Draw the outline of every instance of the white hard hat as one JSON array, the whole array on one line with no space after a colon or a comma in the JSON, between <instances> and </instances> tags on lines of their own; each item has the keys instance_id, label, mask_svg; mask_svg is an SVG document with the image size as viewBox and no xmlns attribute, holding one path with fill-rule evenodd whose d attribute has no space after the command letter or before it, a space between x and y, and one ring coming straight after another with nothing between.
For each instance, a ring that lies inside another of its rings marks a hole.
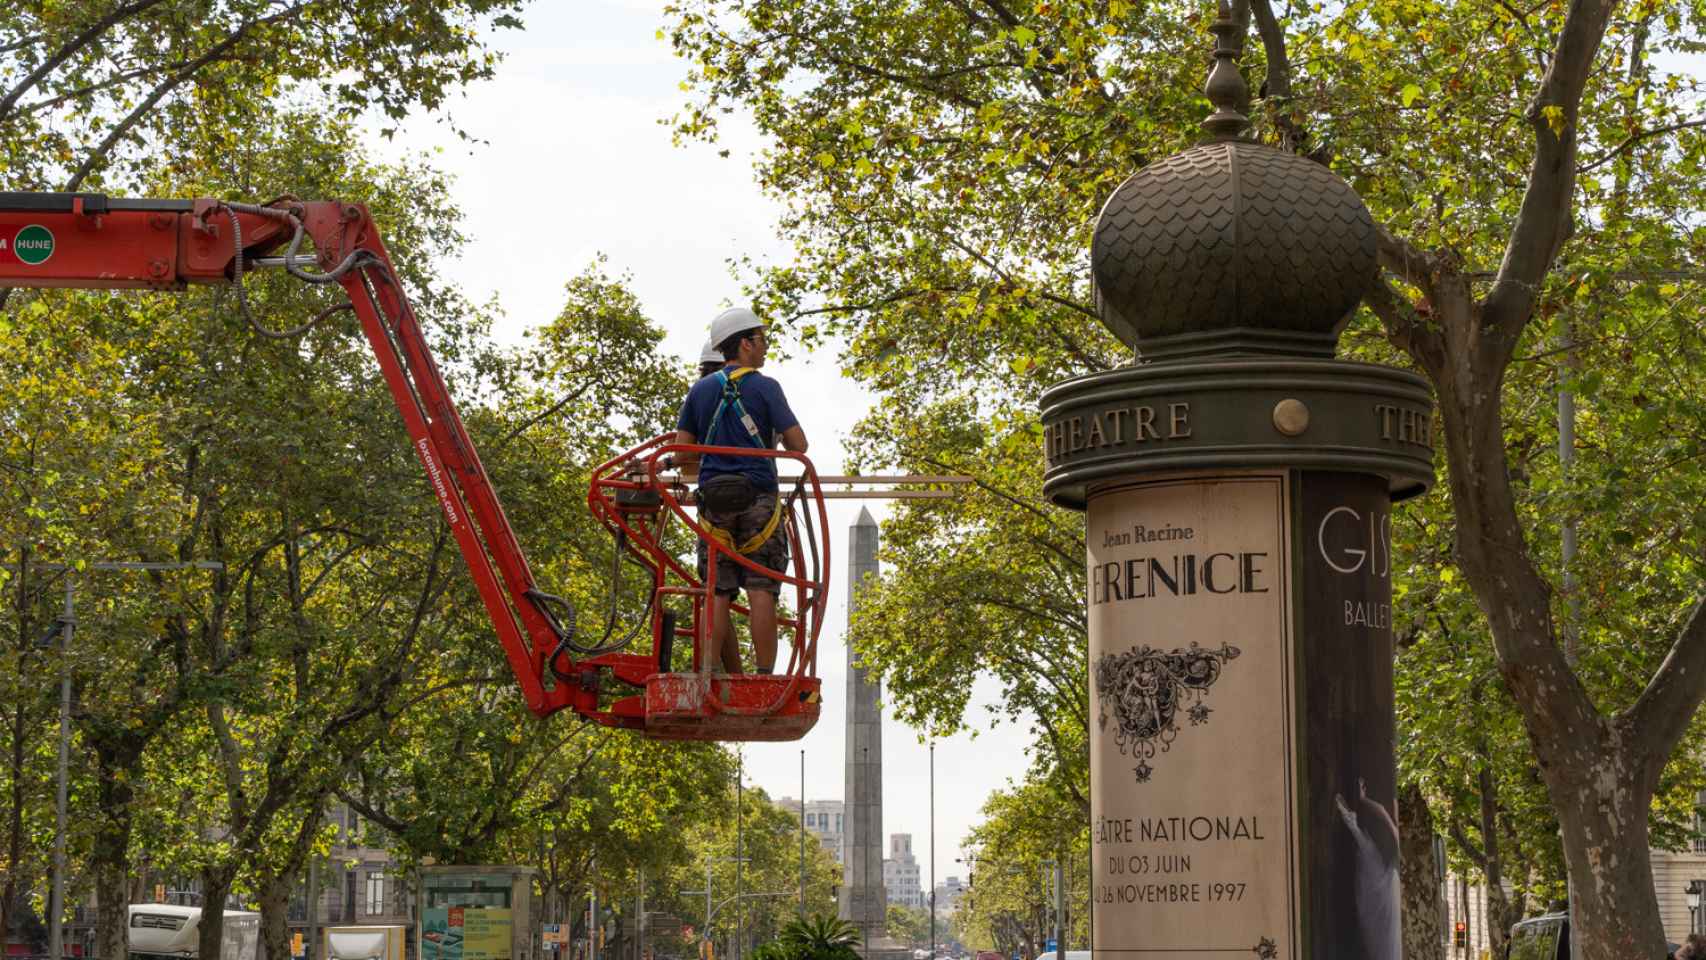
<instances>
[{"instance_id":1,"label":"white hard hat","mask_svg":"<svg viewBox=\"0 0 1706 960\"><path fill-rule=\"evenodd\" d=\"M712 322L710 328L710 343L719 346L737 334L764 327L764 322L748 307L734 307L721 312Z\"/></svg>"},{"instance_id":2,"label":"white hard hat","mask_svg":"<svg viewBox=\"0 0 1706 960\"><path fill-rule=\"evenodd\" d=\"M699 360L700 364L709 363L723 363L725 359L718 347L716 343L708 341L703 347Z\"/></svg>"}]
</instances>

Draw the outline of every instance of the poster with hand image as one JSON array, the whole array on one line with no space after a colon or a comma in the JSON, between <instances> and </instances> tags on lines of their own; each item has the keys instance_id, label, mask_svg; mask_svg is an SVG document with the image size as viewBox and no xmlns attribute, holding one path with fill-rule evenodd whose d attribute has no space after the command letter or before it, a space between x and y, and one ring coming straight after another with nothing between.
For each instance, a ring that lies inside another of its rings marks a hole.
<instances>
[{"instance_id":1,"label":"poster with hand image","mask_svg":"<svg viewBox=\"0 0 1706 960\"><path fill-rule=\"evenodd\" d=\"M1400 960L1401 950L1391 618L1390 501L1386 482L1378 477L1308 471L1301 476L1300 577L1303 598L1300 643L1304 803L1304 849L1310 957L1314 960Z\"/></svg>"}]
</instances>

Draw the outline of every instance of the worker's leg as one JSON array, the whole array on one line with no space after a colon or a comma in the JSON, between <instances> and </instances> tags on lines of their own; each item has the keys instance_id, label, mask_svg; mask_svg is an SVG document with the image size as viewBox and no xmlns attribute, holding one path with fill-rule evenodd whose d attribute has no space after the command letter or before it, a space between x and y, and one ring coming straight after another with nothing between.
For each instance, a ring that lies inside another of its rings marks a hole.
<instances>
[{"instance_id":1,"label":"worker's leg","mask_svg":"<svg viewBox=\"0 0 1706 960\"><path fill-rule=\"evenodd\" d=\"M767 674L773 671L777 653L777 627L776 610L777 596L774 590L749 587L747 594L750 613L749 624L755 653L756 673Z\"/></svg>"},{"instance_id":2,"label":"worker's leg","mask_svg":"<svg viewBox=\"0 0 1706 960\"><path fill-rule=\"evenodd\" d=\"M702 540L698 545L698 569L702 582L714 590L710 605L711 629L706 649L701 652L708 670L719 670L730 675L743 673L738 641L732 626L730 606L742 580L742 568L719 548L713 585L707 577L707 546ZM730 531L738 525L739 515L711 514L701 511L701 522Z\"/></svg>"},{"instance_id":3,"label":"worker's leg","mask_svg":"<svg viewBox=\"0 0 1706 960\"><path fill-rule=\"evenodd\" d=\"M733 675L743 673L738 639L733 629L730 610L735 594L718 591L715 595L711 647L717 653L723 672Z\"/></svg>"},{"instance_id":4,"label":"worker's leg","mask_svg":"<svg viewBox=\"0 0 1706 960\"><path fill-rule=\"evenodd\" d=\"M780 580L746 570L744 579L750 613L749 625L753 643L757 673L770 673L774 669L778 650L777 604ZM785 525L779 524L771 528L771 535L749 555L755 563L779 575L787 574L789 560L788 539ZM776 509L775 495L761 496L753 510L743 519L751 535L757 535L769 526Z\"/></svg>"}]
</instances>

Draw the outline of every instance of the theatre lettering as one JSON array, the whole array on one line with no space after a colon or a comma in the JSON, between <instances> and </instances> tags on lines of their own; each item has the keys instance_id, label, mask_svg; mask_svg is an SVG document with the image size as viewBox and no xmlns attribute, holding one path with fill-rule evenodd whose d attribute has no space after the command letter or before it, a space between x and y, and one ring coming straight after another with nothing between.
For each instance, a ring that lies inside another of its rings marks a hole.
<instances>
[{"instance_id":1,"label":"theatre lettering","mask_svg":"<svg viewBox=\"0 0 1706 960\"><path fill-rule=\"evenodd\" d=\"M1165 402L1154 404L1122 406L1064 418L1044 425L1044 444L1047 461L1054 463L1081 451L1187 439L1193 437L1190 402Z\"/></svg>"}]
</instances>

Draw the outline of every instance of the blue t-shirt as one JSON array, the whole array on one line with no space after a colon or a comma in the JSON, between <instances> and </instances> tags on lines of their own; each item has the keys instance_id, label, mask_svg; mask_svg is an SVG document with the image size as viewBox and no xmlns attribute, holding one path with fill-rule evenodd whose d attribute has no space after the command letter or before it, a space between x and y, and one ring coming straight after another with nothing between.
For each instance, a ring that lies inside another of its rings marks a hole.
<instances>
[{"instance_id":1,"label":"blue t-shirt","mask_svg":"<svg viewBox=\"0 0 1706 960\"><path fill-rule=\"evenodd\" d=\"M712 374L701 379L690 389L678 418L677 429L691 433L701 445L756 448L753 440L730 403L718 420L714 437L706 435L723 395L719 376ZM781 433L799 424L778 382L755 370L737 380L742 405L756 426L764 449L773 449ZM774 457L735 457L708 454L702 457L698 476L700 484L717 475L740 473L747 475L760 492L776 492L779 488ZM739 367L731 363L724 370L732 372Z\"/></svg>"}]
</instances>

